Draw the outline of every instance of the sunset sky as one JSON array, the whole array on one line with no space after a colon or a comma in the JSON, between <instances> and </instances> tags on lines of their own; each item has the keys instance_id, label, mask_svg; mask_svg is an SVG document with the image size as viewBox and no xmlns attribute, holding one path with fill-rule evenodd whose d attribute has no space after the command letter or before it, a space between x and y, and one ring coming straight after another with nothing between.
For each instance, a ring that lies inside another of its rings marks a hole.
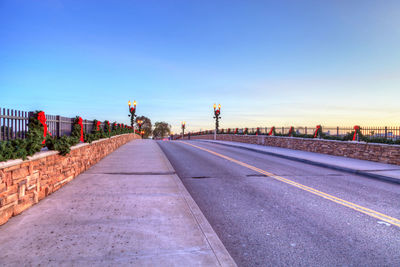
<instances>
[{"instance_id":1,"label":"sunset sky","mask_svg":"<svg viewBox=\"0 0 400 267\"><path fill-rule=\"evenodd\" d=\"M129 123L127 100L137 100L138 114L147 116L154 122L165 121L171 124L175 132L179 131L180 121L185 120L188 130L213 129L212 108L213 103L222 103L221 128L269 126L313 126L320 124L327 126L352 126L356 124L367 126L400 126L400 1L337 0L327 1L217 1L135 1L9 0L0 0L0 107L30 111L40 109L49 114L68 116L80 115L85 118Z\"/></svg>"}]
</instances>

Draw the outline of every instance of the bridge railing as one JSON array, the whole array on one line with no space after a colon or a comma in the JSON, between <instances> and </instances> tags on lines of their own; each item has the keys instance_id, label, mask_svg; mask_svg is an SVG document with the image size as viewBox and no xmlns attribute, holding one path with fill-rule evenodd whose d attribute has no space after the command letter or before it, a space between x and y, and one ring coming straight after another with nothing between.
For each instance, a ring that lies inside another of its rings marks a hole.
<instances>
[{"instance_id":1,"label":"bridge railing","mask_svg":"<svg viewBox=\"0 0 400 267\"><path fill-rule=\"evenodd\" d=\"M33 112L30 112L12 109L0 108L0 141L17 139L21 139L25 138L28 131L28 127L29 117L32 116ZM58 115L50 115L46 114L46 123L48 127L49 132L54 136L59 137L65 135L70 135L72 131L72 126L75 118L71 118L65 117ZM83 120L83 126L85 133L91 133L93 126L93 120ZM100 127L104 127L104 123L102 122Z\"/></svg>"},{"instance_id":2,"label":"bridge railing","mask_svg":"<svg viewBox=\"0 0 400 267\"><path fill-rule=\"evenodd\" d=\"M372 138L394 140L400 140L400 127L378 126L360 126L361 133L365 136ZM225 128L219 130L218 134L233 134L242 135L247 133L247 135L267 135L271 129L271 127L259 127L257 128ZM331 136L342 137L354 132L354 127L345 126L327 127L322 126L322 131L324 135ZM293 127L292 133L299 135L314 135L316 128L315 126L299 126L297 127ZM289 132L291 127L285 127L275 127L275 133L281 135L287 135ZM196 135L213 134L215 130L206 130L199 132L194 132L186 133L185 136L192 135Z\"/></svg>"}]
</instances>

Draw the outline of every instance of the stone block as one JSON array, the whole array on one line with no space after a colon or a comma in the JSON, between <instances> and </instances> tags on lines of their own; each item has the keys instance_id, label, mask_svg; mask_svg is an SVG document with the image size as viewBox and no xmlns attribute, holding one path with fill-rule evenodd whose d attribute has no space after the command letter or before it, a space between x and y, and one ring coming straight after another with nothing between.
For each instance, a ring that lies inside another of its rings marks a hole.
<instances>
[{"instance_id":1,"label":"stone block","mask_svg":"<svg viewBox=\"0 0 400 267\"><path fill-rule=\"evenodd\" d=\"M18 200L18 193L14 193L9 195L5 198L5 205L19 201Z\"/></svg>"},{"instance_id":2,"label":"stone block","mask_svg":"<svg viewBox=\"0 0 400 267\"><path fill-rule=\"evenodd\" d=\"M2 170L0 170L0 183L4 182L6 177L6 173Z\"/></svg>"},{"instance_id":3,"label":"stone block","mask_svg":"<svg viewBox=\"0 0 400 267\"><path fill-rule=\"evenodd\" d=\"M10 186L7 186L6 192L7 196L18 192L18 184L14 184Z\"/></svg>"},{"instance_id":4,"label":"stone block","mask_svg":"<svg viewBox=\"0 0 400 267\"><path fill-rule=\"evenodd\" d=\"M1 193L5 192L7 188L5 183L0 183L0 193Z\"/></svg>"},{"instance_id":5,"label":"stone block","mask_svg":"<svg viewBox=\"0 0 400 267\"><path fill-rule=\"evenodd\" d=\"M10 205L10 206L0 208L0 225L3 225L5 223L12 217L13 213L14 207Z\"/></svg>"},{"instance_id":6,"label":"stone block","mask_svg":"<svg viewBox=\"0 0 400 267\"><path fill-rule=\"evenodd\" d=\"M25 167L23 167L16 169L12 171L12 179L15 180L19 180L19 179L27 177L29 174L29 169L26 165Z\"/></svg>"},{"instance_id":7,"label":"stone block","mask_svg":"<svg viewBox=\"0 0 400 267\"><path fill-rule=\"evenodd\" d=\"M19 199L23 198L25 196L26 186L27 186L26 184L26 180L25 180L23 181L22 181L19 183L18 198Z\"/></svg>"},{"instance_id":8,"label":"stone block","mask_svg":"<svg viewBox=\"0 0 400 267\"><path fill-rule=\"evenodd\" d=\"M14 170L16 170L20 168L20 164L16 164L16 165L8 167L3 169L4 172L10 172Z\"/></svg>"}]
</instances>

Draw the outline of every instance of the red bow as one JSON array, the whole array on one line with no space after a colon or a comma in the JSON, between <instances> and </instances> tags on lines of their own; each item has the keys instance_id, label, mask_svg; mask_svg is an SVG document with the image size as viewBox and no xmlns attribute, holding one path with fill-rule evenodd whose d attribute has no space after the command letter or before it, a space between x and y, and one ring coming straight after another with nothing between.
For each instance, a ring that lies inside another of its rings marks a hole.
<instances>
[{"instance_id":1,"label":"red bow","mask_svg":"<svg viewBox=\"0 0 400 267\"><path fill-rule=\"evenodd\" d=\"M354 126L354 130L355 130L353 137L353 141L357 140L356 139L356 136L359 130L360 130L360 126Z\"/></svg>"},{"instance_id":2,"label":"red bow","mask_svg":"<svg viewBox=\"0 0 400 267\"><path fill-rule=\"evenodd\" d=\"M317 125L316 128L315 135L314 133L314 138L316 138L319 130L321 127L321 125Z\"/></svg>"},{"instance_id":3,"label":"red bow","mask_svg":"<svg viewBox=\"0 0 400 267\"><path fill-rule=\"evenodd\" d=\"M132 106L130 109L131 114L134 110L134 108Z\"/></svg>"},{"instance_id":4,"label":"red bow","mask_svg":"<svg viewBox=\"0 0 400 267\"><path fill-rule=\"evenodd\" d=\"M291 127L289 131L289 134L287 135L291 136L293 131L293 127Z\"/></svg>"},{"instance_id":5,"label":"red bow","mask_svg":"<svg viewBox=\"0 0 400 267\"><path fill-rule=\"evenodd\" d=\"M45 113L42 111L38 113L38 118L39 122L43 125L44 129L44 131L43 135L44 139L42 143L43 144L45 144L46 137L47 133L47 129L46 118Z\"/></svg>"},{"instance_id":6,"label":"red bow","mask_svg":"<svg viewBox=\"0 0 400 267\"><path fill-rule=\"evenodd\" d=\"M78 124L79 124L81 129L80 130L80 141L84 142L83 131L83 123L82 123L83 121L81 117L80 116L78 120Z\"/></svg>"},{"instance_id":7,"label":"red bow","mask_svg":"<svg viewBox=\"0 0 400 267\"><path fill-rule=\"evenodd\" d=\"M272 135L275 128L276 127L273 127L269 130L271 131L267 134L270 136Z\"/></svg>"},{"instance_id":8,"label":"red bow","mask_svg":"<svg viewBox=\"0 0 400 267\"><path fill-rule=\"evenodd\" d=\"M101 122L99 120L96 125L97 129L97 131L100 131L100 126Z\"/></svg>"}]
</instances>

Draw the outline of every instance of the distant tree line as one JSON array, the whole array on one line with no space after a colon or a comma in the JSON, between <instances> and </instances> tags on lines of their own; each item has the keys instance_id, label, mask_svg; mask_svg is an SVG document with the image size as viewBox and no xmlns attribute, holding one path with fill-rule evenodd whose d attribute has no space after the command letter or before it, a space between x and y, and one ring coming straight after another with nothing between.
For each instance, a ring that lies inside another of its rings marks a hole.
<instances>
[{"instance_id":1,"label":"distant tree line","mask_svg":"<svg viewBox=\"0 0 400 267\"><path fill-rule=\"evenodd\" d=\"M171 125L165 122L155 122L154 126L154 130L152 124L151 119L145 116L138 116L135 121L142 120L143 122L141 128L144 132L143 138L149 138L152 134L153 138L163 138L169 136L171 133Z\"/></svg>"}]
</instances>

